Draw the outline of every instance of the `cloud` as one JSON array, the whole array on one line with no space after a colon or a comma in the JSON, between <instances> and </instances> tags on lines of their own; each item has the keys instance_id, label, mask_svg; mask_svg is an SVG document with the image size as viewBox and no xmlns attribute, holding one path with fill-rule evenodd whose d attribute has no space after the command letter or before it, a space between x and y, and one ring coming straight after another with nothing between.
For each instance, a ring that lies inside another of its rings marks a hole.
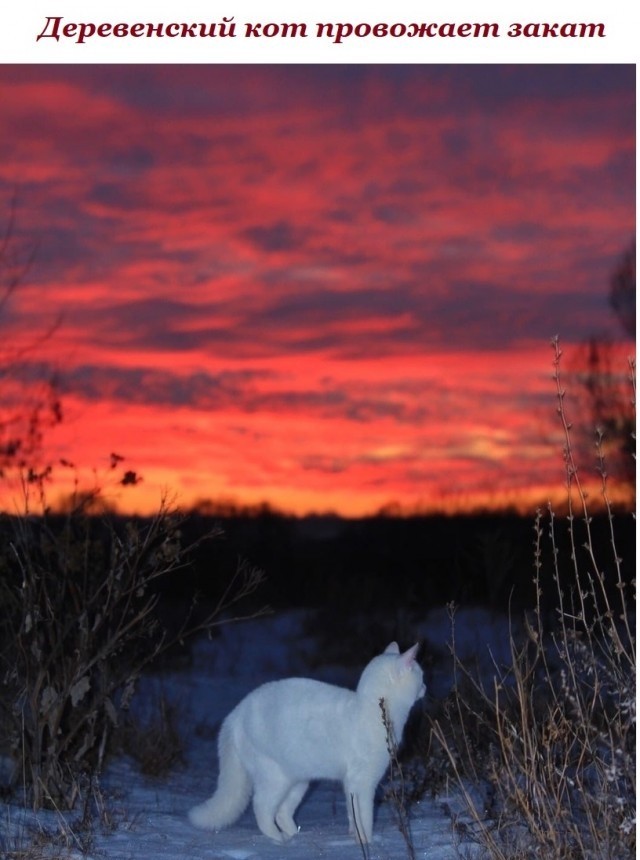
<instances>
[{"instance_id":1,"label":"cloud","mask_svg":"<svg viewBox=\"0 0 640 860\"><path fill-rule=\"evenodd\" d=\"M72 393L90 401L109 400L118 404L142 404L150 406L188 407L201 410L211 410L225 408L244 399L250 409L251 396L255 397L255 384L270 376L263 370L225 371L215 374L200 371L182 375L152 367L110 367L90 365L80 365L64 375L61 385L64 393Z\"/></svg>"},{"instance_id":2,"label":"cloud","mask_svg":"<svg viewBox=\"0 0 640 860\"><path fill-rule=\"evenodd\" d=\"M282 251L290 251L303 246L310 231L301 231L296 226L285 220L281 220L273 224L264 226L258 225L247 228L243 233L259 250L267 252Z\"/></svg>"}]
</instances>

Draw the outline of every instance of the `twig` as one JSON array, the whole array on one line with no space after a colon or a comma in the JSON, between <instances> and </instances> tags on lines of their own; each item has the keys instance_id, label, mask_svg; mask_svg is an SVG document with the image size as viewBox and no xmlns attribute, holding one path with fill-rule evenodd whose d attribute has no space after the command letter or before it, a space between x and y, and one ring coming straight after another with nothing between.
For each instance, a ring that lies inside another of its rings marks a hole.
<instances>
[{"instance_id":1,"label":"twig","mask_svg":"<svg viewBox=\"0 0 640 860\"><path fill-rule=\"evenodd\" d=\"M358 817L356 813L355 797L352 792L350 796L353 821L357 839L363 856L363 860L369 860L370 856L369 846L365 842L358 825Z\"/></svg>"}]
</instances>

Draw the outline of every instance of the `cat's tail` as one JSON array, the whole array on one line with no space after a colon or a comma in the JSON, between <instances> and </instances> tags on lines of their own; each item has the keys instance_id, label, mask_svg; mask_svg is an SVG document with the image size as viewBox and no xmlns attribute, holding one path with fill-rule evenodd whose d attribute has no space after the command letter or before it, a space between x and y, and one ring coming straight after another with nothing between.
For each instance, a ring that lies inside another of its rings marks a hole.
<instances>
[{"instance_id":1,"label":"cat's tail","mask_svg":"<svg viewBox=\"0 0 640 860\"><path fill-rule=\"evenodd\" d=\"M220 770L217 788L213 796L203 803L192 808L188 814L191 823L196 827L212 830L221 829L235 822L248 805L252 789L251 779L239 756L234 743L229 725L225 721L221 728L218 745Z\"/></svg>"}]
</instances>

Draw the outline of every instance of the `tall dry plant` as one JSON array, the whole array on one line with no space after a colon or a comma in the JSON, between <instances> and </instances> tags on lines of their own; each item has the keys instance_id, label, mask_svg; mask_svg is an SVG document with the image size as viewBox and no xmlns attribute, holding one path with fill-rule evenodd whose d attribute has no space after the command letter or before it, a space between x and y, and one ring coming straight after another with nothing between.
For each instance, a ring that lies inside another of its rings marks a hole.
<instances>
[{"instance_id":1,"label":"tall dry plant","mask_svg":"<svg viewBox=\"0 0 640 860\"><path fill-rule=\"evenodd\" d=\"M553 860L625 860L636 856L635 823L635 689L636 677L634 616L635 582L626 580L616 544L615 516L610 502L601 433L596 433L597 466L610 529L610 558L603 562L595 551L587 496L573 457L570 422L565 409L565 394L560 375L561 350L557 338L552 342L558 414L563 433L567 502L568 560L559 548L558 517L550 507L536 515L534 548L536 601L532 614L525 619L525 638L518 640L512 631L510 665L496 673L488 687L456 660L456 686L445 721L436 719L431 730L451 761L472 820L472 832L491 858L510 860L544 857ZM552 555L555 612L550 617L542 607L541 567L545 544ZM630 361L633 396L635 402L635 365ZM479 788L484 804L477 802Z\"/></svg>"},{"instance_id":2,"label":"tall dry plant","mask_svg":"<svg viewBox=\"0 0 640 860\"><path fill-rule=\"evenodd\" d=\"M223 587L217 604L197 613L195 597L170 637L158 621L159 588L186 568L195 545L183 545L182 517L163 502L157 514L148 520L91 517L83 508L75 508L59 523L46 514L37 518L27 514L12 519L9 538L0 554L0 734L14 763L13 784L24 785L25 801L38 808L48 804L72 809L85 784L99 773L114 730L130 702L142 671L172 644L199 631L210 630L238 603L257 589L263 572L241 562L231 580ZM220 531L214 530L197 542L217 537Z\"/></svg>"}]
</instances>

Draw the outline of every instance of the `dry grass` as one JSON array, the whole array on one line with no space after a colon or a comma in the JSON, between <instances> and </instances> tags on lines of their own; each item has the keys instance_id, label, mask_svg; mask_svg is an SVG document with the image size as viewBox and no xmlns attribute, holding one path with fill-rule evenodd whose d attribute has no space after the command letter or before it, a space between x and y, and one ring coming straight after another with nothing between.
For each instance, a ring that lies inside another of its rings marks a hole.
<instances>
[{"instance_id":1,"label":"dry grass","mask_svg":"<svg viewBox=\"0 0 640 860\"><path fill-rule=\"evenodd\" d=\"M178 728L180 722L175 706L166 700L165 696L161 695L151 717L147 719L128 719L117 734L116 742L123 753L130 756L136 763L142 773L154 779L164 779L173 770L184 763L184 744Z\"/></svg>"},{"instance_id":2,"label":"dry grass","mask_svg":"<svg viewBox=\"0 0 640 860\"><path fill-rule=\"evenodd\" d=\"M526 619L526 636L523 642L512 635L510 665L496 673L490 689L456 661L456 686L444 719L433 720L432 733L445 751L464 796L474 837L494 860L527 860L542 857L552 860L625 860L636 856L635 823L635 640L634 617L635 583L626 583L616 547L614 516L609 500L601 434L596 437L596 455L610 527L611 557L605 561L596 558L591 533L587 497L580 482L571 447L571 426L565 412L558 341L553 342L558 413L564 433L570 558L561 559L557 539L558 520L552 509L539 511L535 523L535 582L538 599L532 615ZM550 617L542 609L540 577L542 553L550 550L554 568L555 614ZM482 793L483 803L477 803L477 789Z\"/></svg>"},{"instance_id":3,"label":"dry grass","mask_svg":"<svg viewBox=\"0 0 640 860\"><path fill-rule=\"evenodd\" d=\"M14 520L14 536L0 557L0 602L4 608L0 620L0 729L15 764L13 783L24 787L26 801L34 807L74 808L88 782L95 786L114 733L133 696L140 673L177 640L221 624L221 615L255 590L262 578L261 572L243 563L223 589L218 604L196 619L195 600L183 616L176 632L169 638L158 620L159 583L185 569L194 546L183 546L180 515L164 503L155 517L145 521L90 517L82 507L71 510L62 524L52 523L46 514L34 518L27 513ZM200 540L218 536L216 531Z\"/></svg>"}]
</instances>

